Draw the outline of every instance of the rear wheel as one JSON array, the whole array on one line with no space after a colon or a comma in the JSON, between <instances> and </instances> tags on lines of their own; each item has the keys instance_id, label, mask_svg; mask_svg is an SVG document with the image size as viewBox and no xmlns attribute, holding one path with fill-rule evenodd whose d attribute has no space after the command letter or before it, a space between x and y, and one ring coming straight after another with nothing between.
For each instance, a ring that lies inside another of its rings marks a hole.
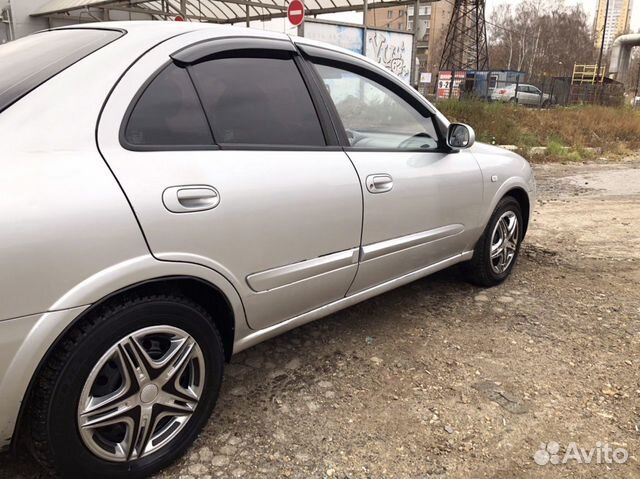
<instances>
[{"instance_id":1,"label":"rear wheel","mask_svg":"<svg viewBox=\"0 0 640 479\"><path fill-rule=\"evenodd\" d=\"M519 253L524 227L520 205L515 198L508 196L500 201L493 213L482 236L476 245L472 259L467 265L467 276L472 283L487 287L495 286L503 282L510 274L516 262Z\"/></svg>"},{"instance_id":2,"label":"rear wheel","mask_svg":"<svg viewBox=\"0 0 640 479\"><path fill-rule=\"evenodd\" d=\"M186 298L168 295L129 298L90 315L71 331L57 348L39 376L30 405L31 410L28 439L37 458L46 466L54 468L64 477L123 478L146 477L171 463L189 447L207 420L215 404L221 383L224 360L221 340L212 320L204 310Z\"/></svg>"}]
</instances>

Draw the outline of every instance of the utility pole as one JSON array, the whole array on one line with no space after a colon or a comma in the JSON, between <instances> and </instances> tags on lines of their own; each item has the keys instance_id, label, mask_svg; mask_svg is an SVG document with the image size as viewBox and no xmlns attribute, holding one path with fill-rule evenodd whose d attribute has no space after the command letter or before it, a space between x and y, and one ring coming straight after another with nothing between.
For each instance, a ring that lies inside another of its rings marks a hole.
<instances>
[{"instance_id":1,"label":"utility pole","mask_svg":"<svg viewBox=\"0 0 640 479\"><path fill-rule=\"evenodd\" d=\"M640 88L640 61L639 63L638 70L638 74L637 79L635 93L633 100L633 104L634 110L636 107L636 100L638 97L639 92Z\"/></svg>"},{"instance_id":2,"label":"utility pole","mask_svg":"<svg viewBox=\"0 0 640 479\"><path fill-rule=\"evenodd\" d=\"M485 70L488 66L488 51L485 14L485 6L486 0L452 0L448 2L453 4L453 11L445 41L439 68L443 70L451 70L466 71L470 70L479 71Z\"/></svg>"},{"instance_id":3,"label":"utility pole","mask_svg":"<svg viewBox=\"0 0 640 479\"><path fill-rule=\"evenodd\" d=\"M609 12L610 0L607 0L606 4L605 13L603 24L603 28L599 55L596 72L596 81L600 74L603 56L604 50L605 40L607 28L608 16ZM602 93L602 88L604 88L604 78L602 78L602 82L601 95Z\"/></svg>"},{"instance_id":4,"label":"utility pole","mask_svg":"<svg viewBox=\"0 0 640 479\"><path fill-rule=\"evenodd\" d=\"M416 69L416 64L418 45L419 22L419 18L420 0L415 0L414 4L413 21L413 35L412 54L411 58L412 63L411 68L411 77L410 82L418 91L419 87L419 77L420 73L419 69Z\"/></svg>"}]
</instances>

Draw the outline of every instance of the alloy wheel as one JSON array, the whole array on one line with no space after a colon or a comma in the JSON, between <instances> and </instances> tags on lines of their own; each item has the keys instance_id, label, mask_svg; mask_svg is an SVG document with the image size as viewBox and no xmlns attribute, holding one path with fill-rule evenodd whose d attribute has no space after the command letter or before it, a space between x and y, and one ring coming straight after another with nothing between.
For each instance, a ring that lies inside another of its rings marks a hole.
<instances>
[{"instance_id":1,"label":"alloy wheel","mask_svg":"<svg viewBox=\"0 0 640 479\"><path fill-rule=\"evenodd\" d=\"M490 259L492 270L497 274L503 274L511 265L516 255L519 239L519 225L517 215L512 211L508 211L501 215L494 228L491 238L491 250Z\"/></svg>"}]
</instances>

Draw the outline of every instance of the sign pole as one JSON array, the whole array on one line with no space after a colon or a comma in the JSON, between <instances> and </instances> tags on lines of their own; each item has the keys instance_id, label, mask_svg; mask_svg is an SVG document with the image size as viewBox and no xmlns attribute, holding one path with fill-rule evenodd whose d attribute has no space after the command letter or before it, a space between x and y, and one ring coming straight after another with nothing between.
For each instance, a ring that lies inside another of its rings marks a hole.
<instances>
[{"instance_id":1,"label":"sign pole","mask_svg":"<svg viewBox=\"0 0 640 479\"><path fill-rule=\"evenodd\" d=\"M362 53L365 57L366 56L367 48L367 25L368 19L367 21L368 9L368 0L363 0L363 40Z\"/></svg>"},{"instance_id":2,"label":"sign pole","mask_svg":"<svg viewBox=\"0 0 640 479\"><path fill-rule=\"evenodd\" d=\"M418 82L415 78L419 78L419 71L416 67L418 40L418 28L419 14L420 0L415 0L414 8L413 21L413 31L412 60L410 77L411 79L410 83L412 83L417 90L418 88Z\"/></svg>"}]
</instances>

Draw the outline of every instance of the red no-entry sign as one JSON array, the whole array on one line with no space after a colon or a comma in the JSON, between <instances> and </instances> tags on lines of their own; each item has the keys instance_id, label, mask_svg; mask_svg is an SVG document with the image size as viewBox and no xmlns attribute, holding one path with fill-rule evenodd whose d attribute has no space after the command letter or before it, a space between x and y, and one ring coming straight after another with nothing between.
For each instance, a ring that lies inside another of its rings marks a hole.
<instances>
[{"instance_id":1,"label":"red no-entry sign","mask_svg":"<svg viewBox=\"0 0 640 479\"><path fill-rule=\"evenodd\" d=\"M288 6L287 13L288 19L292 25L297 26L304 22L304 3L300 0L292 0Z\"/></svg>"}]
</instances>

